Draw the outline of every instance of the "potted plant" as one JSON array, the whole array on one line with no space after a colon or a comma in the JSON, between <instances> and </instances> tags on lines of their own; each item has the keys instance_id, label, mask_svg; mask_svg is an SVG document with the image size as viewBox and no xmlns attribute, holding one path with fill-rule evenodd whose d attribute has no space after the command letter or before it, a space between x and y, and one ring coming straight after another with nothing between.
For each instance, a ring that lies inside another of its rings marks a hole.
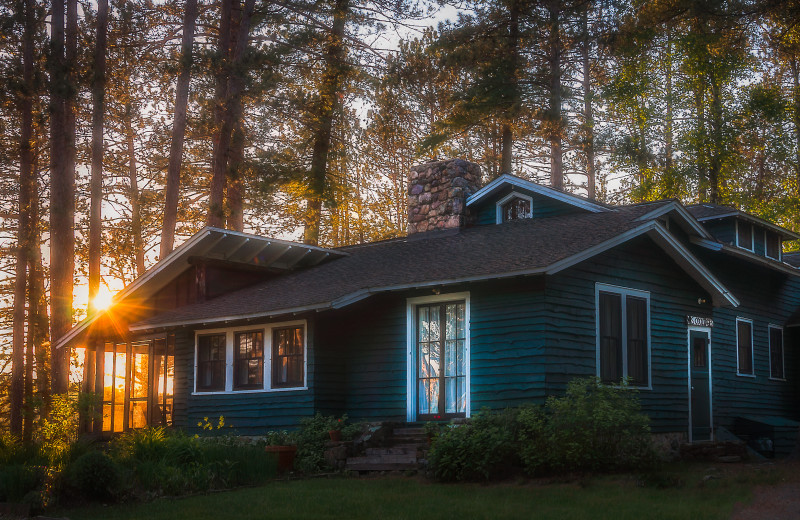
<instances>
[{"instance_id":1,"label":"potted plant","mask_svg":"<svg viewBox=\"0 0 800 520\"><path fill-rule=\"evenodd\" d=\"M266 438L267 445L265 449L267 452L276 454L278 458L278 473L284 473L293 469L297 448L296 442L293 435L284 430L282 431L271 431L267 433Z\"/></svg>"},{"instance_id":2,"label":"potted plant","mask_svg":"<svg viewBox=\"0 0 800 520\"><path fill-rule=\"evenodd\" d=\"M347 420L347 414L343 414L339 419L334 416L330 416L328 424L328 430L329 436L331 441L336 442L340 442L342 438L342 429L345 425Z\"/></svg>"}]
</instances>

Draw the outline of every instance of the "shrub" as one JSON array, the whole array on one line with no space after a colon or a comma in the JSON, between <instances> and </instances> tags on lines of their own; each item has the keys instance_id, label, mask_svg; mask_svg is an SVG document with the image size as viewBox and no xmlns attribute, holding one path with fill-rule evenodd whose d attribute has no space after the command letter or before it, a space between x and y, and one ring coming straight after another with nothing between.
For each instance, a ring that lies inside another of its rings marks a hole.
<instances>
[{"instance_id":1,"label":"shrub","mask_svg":"<svg viewBox=\"0 0 800 520\"><path fill-rule=\"evenodd\" d=\"M79 457L70 465L67 473L69 484L85 498L92 500L105 500L113 497L119 484L119 469L113 460L103 452L94 450L87 452Z\"/></svg>"},{"instance_id":2,"label":"shrub","mask_svg":"<svg viewBox=\"0 0 800 520\"><path fill-rule=\"evenodd\" d=\"M653 463L653 457L648 416L642 415L637 392L626 385L612 386L602 384L597 377L572 380L568 385L565 397L549 397L546 407L549 413L548 435L549 439L549 463L554 469L573 470L612 470L632 468Z\"/></svg>"},{"instance_id":3,"label":"shrub","mask_svg":"<svg viewBox=\"0 0 800 520\"><path fill-rule=\"evenodd\" d=\"M527 406L494 413L483 411L464 423L443 428L439 426L426 426L426 432L435 434L428 457L431 473L437 479L447 481L477 480L501 477L522 468L529 475L575 471L604 471L624 469L639 469L652 467L657 462L651 442L648 417L641 413L637 392L624 385L619 387L604 385L596 377L570 381L565 396L548 398L545 407Z\"/></svg>"},{"instance_id":4,"label":"shrub","mask_svg":"<svg viewBox=\"0 0 800 520\"><path fill-rule=\"evenodd\" d=\"M343 440L350 440L360 433L363 425L349 423L346 413L340 417L330 416L317 412L314 416L302 418L298 430L293 432L279 431L266 432L266 440L268 445L297 445L295 468L304 473L313 473L329 468L324 458L324 453L327 444L330 439L329 430L341 430Z\"/></svg>"},{"instance_id":5,"label":"shrub","mask_svg":"<svg viewBox=\"0 0 800 520\"><path fill-rule=\"evenodd\" d=\"M485 410L475 416L468 422L441 431L437 436L428 455L428 460L435 478L445 481L477 480L494 478L506 474L519 463L515 448L515 436L517 428L517 410L510 409L500 413L492 413Z\"/></svg>"},{"instance_id":6,"label":"shrub","mask_svg":"<svg viewBox=\"0 0 800 520\"><path fill-rule=\"evenodd\" d=\"M0 502L9 502L18 503L23 502L25 497L32 492L40 488L43 482L43 475L42 468L16 463L14 464L7 464L0 466Z\"/></svg>"}]
</instances>

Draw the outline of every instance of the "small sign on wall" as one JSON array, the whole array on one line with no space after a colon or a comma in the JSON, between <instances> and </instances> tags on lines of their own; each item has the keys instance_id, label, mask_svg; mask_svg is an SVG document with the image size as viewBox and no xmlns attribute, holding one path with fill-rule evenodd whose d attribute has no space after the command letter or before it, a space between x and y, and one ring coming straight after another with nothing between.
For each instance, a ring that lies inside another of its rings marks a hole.
<instances>
[{"instance_id":1,"label":"small sign on wall","mask_svg":"<svg viewBox=\"0 0 800 520\"><path fill-rule=\"evenodd\" d=\"M713 320L712 318L687 315L686 318L686 323L688 326L713 327Z\"/></svg>"}]
</instances>

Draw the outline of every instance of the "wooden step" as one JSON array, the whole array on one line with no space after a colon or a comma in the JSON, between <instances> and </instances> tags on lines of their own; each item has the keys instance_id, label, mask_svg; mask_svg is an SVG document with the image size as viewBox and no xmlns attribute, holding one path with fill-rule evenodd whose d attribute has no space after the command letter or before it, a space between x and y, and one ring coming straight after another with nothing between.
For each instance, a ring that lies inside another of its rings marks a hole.
<instances>
[{"instance_id":1,"label":"wooden step","mask_svg":"<svg viewBox=\"0 0 800 520\"><path fill-rule=\"evenodd\" d=\"M425 433L424 428L418 427L397 427L399 428L394 428L393 433L394 436L405 436L421 437L425 438Z\"/></svg>"},{"instance_id":2,"label":"wooden step","mask_svg":"<svg viewBox=\"0 0 800 520\"><path fill-rule=\"evenodd\" d=\"M418 449L418 445L403 445L401 446L396 446L385 448L368 448L364 451L366 456L394 456L399 455L416 456Z\"/></svg>"}]
</instances>

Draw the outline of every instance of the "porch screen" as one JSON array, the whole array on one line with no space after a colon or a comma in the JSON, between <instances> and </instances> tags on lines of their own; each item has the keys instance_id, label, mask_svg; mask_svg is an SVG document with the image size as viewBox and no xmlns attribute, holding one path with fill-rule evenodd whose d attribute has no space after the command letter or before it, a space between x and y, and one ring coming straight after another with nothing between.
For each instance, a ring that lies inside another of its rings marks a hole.
<instances>
[{"instance_id":1,"label":"porch screen","mask_svg":"<svg viewBox=\"0 0 800 520\"><path fill-rule=\"evenodd\" d=\"M452 302L442 304L422 305L417 308L417 354L418 376L418 416L431 418L464 415L466 411L466 330L465 302Z\"/></svg>"}]
</instances>

